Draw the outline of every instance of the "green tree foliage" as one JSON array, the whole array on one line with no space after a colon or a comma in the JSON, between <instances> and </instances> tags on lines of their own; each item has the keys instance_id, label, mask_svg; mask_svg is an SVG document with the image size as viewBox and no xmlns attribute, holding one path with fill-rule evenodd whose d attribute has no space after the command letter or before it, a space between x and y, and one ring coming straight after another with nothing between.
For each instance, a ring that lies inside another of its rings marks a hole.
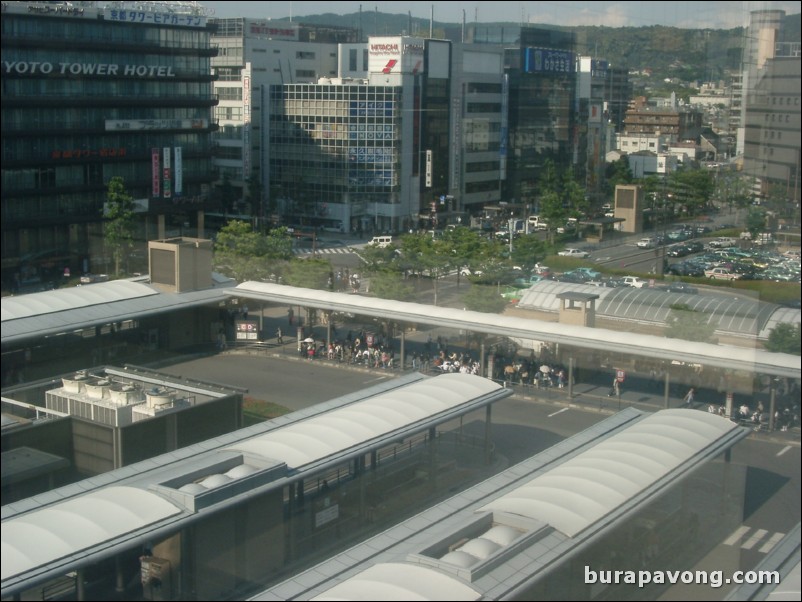
<instances>
[{"instance_id":1,"label":"green tree foliage","mask_svg":"<svg viewBox=\"0 0 802 602\"><path fill-rule=\"evenodd\" d=\"M119 278L122 261L130 254L132 248L135 228L135 221L133 207L133 199L126 189L122 177L114 177L109 181L104 209L104 235L105 243L111 251L114 262L114 276Z\"/></svg>"},{"instance_id":2,"label":"green tree foliage","mask_svg":"<svg viewBox=\"0 0 802 602\"><path fill-rule=\"evenodd\" d=\"M467 309L474 311L489 313L499 313L503 311L508 302L498 293L496 286L487 286L473 285L462 297L462 301Z\"/></svg>"},{"instance_id":3,"label":"green tree foliage","mask_svg":"<svg viewBox=\"0 0 802 602\"><path fill-rule=\"evenodd\" d=\"M709 200L713 195L714 189L714 182L711 172L706 169L680 169L669 176L669 188L675 202L681 205L682 213L693 216L703 213L707 208Z\"/></svg>"},{"instance_id":4,"label":"green tree foliage","mask_svg":"<svg viewBox=\"0 0 802 602\"><path fill-rule=\"evenodd\" d=\"M761 209L756 207L752 207L747 214L745 228L750 234L752 240L757 240L759 234L765 230L766 224L766 217L765 212Z\"/></svg>"},{"instance_id":5,"label":"green tree foliage","mask_svg":"<svg viewBox=\"0 0 802 602\"><path fill-rule=\"evenodd\" d=\"M670 313L666 322L666 328L664 333L667 338L676 338L690 341L715 343L714 336L717 325L711 321L708 313L696 311L686 304L673 304L670 308Z\"/></svg>"},{"instance_id":6,"label":"green tree foliage","mask_svg":"<svg viewBox=\"0 0 802 602\"><path fill-rule=\"evenodd\" d=\"M513 249L510 258L512 265L520 266L525 272L529 272L546 257L546 244L535 233L524 236L520 236L514 240Z\"/></svg>"},{"instance_id":7,"label":"green tree foliage","mask_svg":"<svg viewBox=\"0 0 802 602\"><path fill-rule=\"evenodd\" d=\"M403 279L401 275L396 272L384 271L380 271L371 275L369 292L379 298L401 301L412 301L415 296L415 289L408 281Z\"/></svg>"},{"instance_id":8,"label":"green tree foliage","mask_svg":"<svg viewBox=\"0 0 802 602\"><path fill-rule=\"evenodd\" d=\"M312 258L308 259L298 259L289 263L284 274L285 283L292 286L322 290L330 290L332 283L332 270L330 262L319 259Z\"/></svg>"},{"instance_id":9,"label":"green tree foliage","mask_svg":"<svg viewBox=\"0 0 802 602\"><path fill-rule=\"evenodd\" d=\"M632 183L634 178L627 157L623 156L617 160L607 165L605 176L607 186L606 190L609 198L613 200L615 192L616 185L628 185Z\"/></svg>"},{"instance_id":10,"label":"green tree foliage","mask_svg":"<svg viewBox=\"0 0 802 602\"><path fill-rule=\"evenodd\" d=\"M239 220L231 220L218 233L215 244L214 253L215 269L239 282L250 280L263 280L281 272L284 264L292 257L292 240L286 228L278 228L265 235L255 231L249 223Z\"/></svg>"},{"instance_id":11,"label":"green tree foliage","mask_svg":"<svg viewBox=\"0 0 802 602\"><path fill-rule=\"evenodd\" d=\"M802 355L802 339L800 335L800 324L780 323L770 331L768 339L764 346L767 351L797 355Z\"/></svg>"}]
</instances>

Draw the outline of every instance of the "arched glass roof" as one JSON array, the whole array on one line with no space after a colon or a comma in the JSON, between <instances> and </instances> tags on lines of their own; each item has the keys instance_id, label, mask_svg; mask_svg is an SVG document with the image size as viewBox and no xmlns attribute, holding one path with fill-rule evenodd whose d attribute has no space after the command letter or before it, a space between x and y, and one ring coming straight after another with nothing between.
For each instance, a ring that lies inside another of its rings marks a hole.
<instances>
[{"instance_id":1,"label":"arched glass roof","mask_svg":"<svg viewBox=\"0 0 802 602\"><path fill-rule=\"evenodd\" d=\"M559 294L572 291L597 294L599 298L596 303L596 315L615 319L663 324L667 321L672 305L685 304L693 311L707 313L718 330L742 335L767 336L766 327L777 312L784 313L784 321L800 322L800 312L796 310L787 310L776 305L721 292L712 292L701 294L676 293L646 288L641 289L630 287L607 288L588 285L544 280L535 284L523 294L518 304L520 308L557 313L560 307Z\"/></svg>"},{"instance_id":2,"label":"arched glass roof","mask_svg":"<svg viewBox=\"0 0 802 602\"><path fill-rule=\"evenodd\" d=\"M160 496L141 488L122 486L113 486L93 491L79 497L67 500L55 506L43 508L2 522L2 580L47 564L87 548L104 543L116 537L180 513L180 509Z\"/></svg>"},{"instance_id":3,"label":"arched glass roof","mask_svg":"<svg viewBox=\"0 0 802 602\"><path fill-rule=\"evenodd\" d=\"M291 468L296 468L341 452L359 444L425 419L431 419L440 413L454 408L470 400L498 391L502 387L487 379L473 375L455 373L442 375L373 397L247 440L232 446L230 450L243 452L286 463Z\"/></svg>"},{"instance_id":4,"label":"arched glass roof","mask_svg":"<svg viewBox=\"0 0 802 602\"><path fill-rule=\"evenodd\" d=\"M507 512L547 523L569 537L573 537L702 451L726 433L739 427L732 422L710 414L684 409L677 409L658 412L535 478L524 485L500 497L483 507L480 511Z\"/></svg>"},{"instance_id":5,"label":"arched glass roof","mask_svg":"<svg viewBox=\"0 0 802 602\"><path fill-rule=\"evenodd\" d=\"M319 601L360 600L368 601L383 600L427 600L460 601L477 600L481 597L479 593L458 579L440 572L433 568L401 563L384 563L374 565L328 590L322 594L310 599Z\"/></svg>"}]
</instances>

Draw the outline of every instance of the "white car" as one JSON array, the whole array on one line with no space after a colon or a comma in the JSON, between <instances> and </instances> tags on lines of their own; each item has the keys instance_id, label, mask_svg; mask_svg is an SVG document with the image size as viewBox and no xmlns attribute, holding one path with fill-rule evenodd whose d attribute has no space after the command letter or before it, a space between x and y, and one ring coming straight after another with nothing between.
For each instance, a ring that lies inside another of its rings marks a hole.
<instances>
[{"instance_id":1,"label":"white car","mask_svg":"<svg viewBox=\"0 0 802 602\"><path fill-rule=\"evenodd\" d=\"M645 237L636 242L636 246L640 248L646 249L650 249L656 246L656 239L651 237Z\"/></svg>"},{"instance_id":2,"label":"white car","mask_svg":"<svg viewBox=\"0 0 802 602\"><path fill-rule=\"evenodd\" d=\"M557 253L559 256L570 257L582 258L586 258L590 255L588 252L580 249L574 248L567 248Z\"/></svg>"},{"instance_id":3,"label":"white car","mask_svg":"<svg viewBox=\"0 0 802 602\"><path fill-rule=\"evenodd\" d=\"M641 278L634 276L627 276L621 279L621 283L626 286L637 288L643 288L649 286L649 282Z\"/></svg>"}]
</instances>

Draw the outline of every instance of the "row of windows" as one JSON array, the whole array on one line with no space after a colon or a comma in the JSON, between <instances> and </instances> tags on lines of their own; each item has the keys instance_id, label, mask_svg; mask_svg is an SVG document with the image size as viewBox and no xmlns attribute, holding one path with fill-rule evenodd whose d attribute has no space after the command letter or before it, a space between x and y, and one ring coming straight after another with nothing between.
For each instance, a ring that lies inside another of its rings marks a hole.
<instances>
[{"instance_id":1,"label":"row of windows","mask_svg":"<svg viewBox=\"0 0 802 602\"><path fill-rule=\"evenodd\" d=\"M272 101L293 100L374 100L396 101L401 97L398 87L348 85L340 86L335 86L304 84L293 84L284 86L276 85L270 87L270 95Z\"/></svg>"},{"instance_id":2,"label":"row of windows","mask_svg":"<svg viewBox=\"0 0 802 602\"><path fill-rule=\"evenodd\" d=\"M465 183L465 190L466 194L481 192L495 191L499 190L499 183L496 179L491 181L473 182Z\"/></svg>"},{"instance_id":3,"label":"row of windows","mask_svg":"<svg viewBox=\"0 0 802 602\"><path fill-rule=\"evenodd\" d=\"M500 113L501 109L501 103L477 103L469 102L467 104L466 111L468 114L475 113Z\"/></svg>"},{"instance_id":4,"label":"row of windows","mask_svg":"<svg viewBox=\"0 0 802 602\"><path fill-rule=\"evenodd\" d=\"M106 49L117 44L157 45L166 48L187 48L206 49L210 48L210 34L204 29L191 29L186 27L170 28L163 26L142 26L132 27L127 24L118 24L101 21L35 18L5 14L2 23L2 35L4 39L33 37L51 40L65 40L72 43L83 42L95 43Z\"/></svg>"},{"instance_id":5,"label":"row of windows","mask_svg":"<svg viewBox=\"0 0 802 602\"><path fill-rule=\"evenodd\" d=\"M501 84L489 83L471 82L467 84L467 93L491 93L500 94L502 90Z\"/></svg>"},{"instance_id":6,"label":"row of windows","mask_svg":"<svg viewBox=\"0 0 802 602\"><path fill-rule=\"evenodd\" d=\"M213 133L212 136L213 140L242 140L243 132L243 126L228 124L226 125L221 125L218 131Z\"/></svg>"},{"instance_id":7,"label":"row of windows","mask_svg":"<svg viewBox=\"0 0 802 602\"><path fill-rule=\"evenodd\" d=\"M217 121L225 120L238 121L242 121L243 115L243 107L230 107L218 106L214 108L214 116Z\"/></svg>"},{"instance_id":8,"label":"row of windows","mask_svg":"<svg viewBox=\"0 0 802 602\"><path fill-rule=\"evenodd\" d=\"M214 67L212 70L218 81L241 81L241 67Z\"/></svg>"},{"instance_id":9,"label":"row of windows","mask_svg":"<svg viewBox=\"0 0 802 602\"><path fill-rule=\"evenodd\" d=\"M160 97L186 97L190 99L212 99L212 83L165 81L79 79L75 80L49 79L33 80L7 79L3 81L4 94L20 97L31 96L63 97L70 98L79 97L112 98L128 96L153 98Z\"/></svg>"},{"instance_id":10,"label":"row of windows","mask_svg":"<svg viewBox=\"0 0 802 602\"><path fill-rule=\"evenodd\" d=\"M474 162L466 163L465 168L465 173L472 173L493 171L497 171L500 169L500 165L499 161L484 161L482 162Z\"/></svg>"},{"instance_id":11,"label":"row of windows","mask_svg":"<svg viewBox=\"0 0 802 602\"><path fill-rule=\"evenodd\" d=\"M216 158L221 159L242 160L242 155L243 149L239 147L221 146L216 149L214 154Z\"/></svg>"},{"instance_id":12,"label":"row of windows","mask_svg":"<svg viewBox=\"0 0 802 602\"><path fill-rule=\"evenodd\" d=\"M783 123L783 114L773 114L775 113L770 114L766 113L763 120L767 123L772 122L776 122ZM784 123L790 123L790 114L784 114Z\"/></svg>"},{"instance_id":13,"label":"row of windows","mask_svg":"<svg viewBox=\"0 0 802 602\"><path fill-rule=\"evenodd\" d=\"M771 105L780 105L784 104L790 106L793 100L794 106L799 106L800 101L800 97L781 97L773 96L771 99Z\"/></svg>"},{"instance_id":14,"label":"row of windows","mask_svg":"<svg viewBox=\"0 0 802 602\"><path fill-rule=\"evenodd\" d=\"M22 130L34 128L48 130L103 128L106 120L124 120L189 119L193 120L202 119L210 120L211 114L210 109L201 107L189 108L140 107L89 107L85 108L63 107L46 108L42 107L4 109L1 113L3 129Z\"/></svg>"},{"instance_id":15,"label":"row of windows","mask_svg":"<svg viewBox=\"0 0 802 602\"><path fill-rule=\"evenodd\" d=\"M219 100L224 101L242 101L242 87L216 87L215 92Z\"/></svg>"}]
</instances>

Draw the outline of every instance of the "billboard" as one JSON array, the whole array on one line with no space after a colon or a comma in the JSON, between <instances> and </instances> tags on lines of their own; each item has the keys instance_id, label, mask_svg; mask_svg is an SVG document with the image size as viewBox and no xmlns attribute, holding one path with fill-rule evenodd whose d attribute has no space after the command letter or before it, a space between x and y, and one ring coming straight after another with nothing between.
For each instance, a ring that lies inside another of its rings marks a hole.
<instances>
[{"instance_id":1,"label":"billboard","mask_svg":"<svg viewBox=\"0 0 802 602\"><path fill-rule=\"evenodd\" d=\"M575 73L575 59L573 53L561 50L555 50L540 48L526 48L524 51L524 71L528 73Z\"/></svg>"},{"instance_id":2,"label":"billboard","mask_svg":"<svg viewBox=\"0 0 802 602\"><path fill-rule=\"evenodd\" d=\"M397 36L393 37L370 37L368 44L368 51L369 55L368 66L369 73L396 74L418 74L423 72L424 42L422 38Z\"/></svg>"}]
</instances>

